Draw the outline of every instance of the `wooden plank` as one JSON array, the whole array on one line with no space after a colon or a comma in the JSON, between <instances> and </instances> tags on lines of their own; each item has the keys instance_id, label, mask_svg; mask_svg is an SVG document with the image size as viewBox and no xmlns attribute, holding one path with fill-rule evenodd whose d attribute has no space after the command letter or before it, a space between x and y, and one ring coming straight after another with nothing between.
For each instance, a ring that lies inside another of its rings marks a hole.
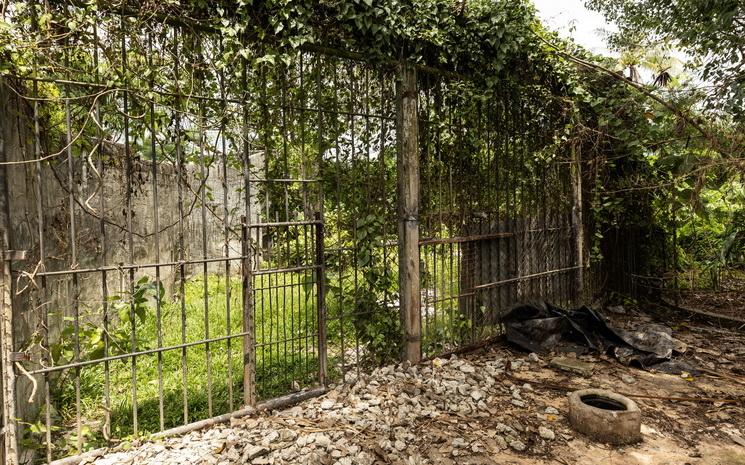
<instances>
[{"instance_id":1,"label":"wooden plank","mask_svg":"<svg viewBox=\"0 0 745 465\"><path fill-rule=\"evenodd\" d=\"M415 68L407 63L401 63L399 70L400 74L397 86L397 194L399 224L399 273L400 309L404 332L404 342L403 359L417 364L421 358L421 324L419 234L419 161L417 103L417 78Z\"/></svg>"}]
</instances>

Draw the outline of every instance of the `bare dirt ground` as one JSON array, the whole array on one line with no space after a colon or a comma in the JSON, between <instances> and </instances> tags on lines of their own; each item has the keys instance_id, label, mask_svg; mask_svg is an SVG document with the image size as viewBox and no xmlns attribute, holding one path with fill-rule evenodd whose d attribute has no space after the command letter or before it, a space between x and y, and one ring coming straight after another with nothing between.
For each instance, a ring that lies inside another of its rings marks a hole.
<instances>
[{"instance_id":1,"label":"bare dirt ground","mask_svg":"<svg viewBox=\"0 0 745 465\"><path fill-rule=\"evenodd\" d=\"M683 291L681 296L685 308L712 313L745 321L745 276L732 277L726 276L722 278L721 287L718 291L708 290L691 290Z\"/></svg>"},{"instance_id":2,"label":"bare dirt ground","mask_svg":"<svg viewBox=\"0 0 745 465\"><path fill-rule=\"evenodd\" d=\"M325 465L378 464L484 464L745 465L745 333L682 321L673 322L674 336L688 345L681 359L700 369L694 374L674 375L633 369L605 356L580 357L593 368L590 375L578 375L550 367L551 355L528 355L499 344L455 357L434 360L412 367L404 365L383 367L369 375L347 376L352 383L338 386L323 396L282 411L259 413L208 429L128 448L124 447L90 460L102 465L147 463L156 464L321 464ZM566 417L566 391L590 387L610 389L633 398L641 408L643 441L635 446L617 447L594 443L573 430ZM614 323L621 326L649 320L647 316L630 312Z\"/></svg>"}]
</instances>

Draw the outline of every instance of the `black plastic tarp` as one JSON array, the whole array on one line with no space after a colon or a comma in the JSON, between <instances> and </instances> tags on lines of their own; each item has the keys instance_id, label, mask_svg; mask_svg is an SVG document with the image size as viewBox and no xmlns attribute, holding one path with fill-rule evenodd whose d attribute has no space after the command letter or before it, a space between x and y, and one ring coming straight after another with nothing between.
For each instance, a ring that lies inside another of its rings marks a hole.
<instances>
[{"instance_id":1,"label":"black plastic tarp","mask_svg":"<svg viewBox=\"0 0 745 465\"><path fill-rule=\"evenodd\" d=\"M642 324L631 330L613 328L599 312L585 306L567 311L547 303L520 305L507 313L503 319L508 341L528 351L537 353L558 352L573 352L578 354L593 353L605 353L615 357L624 363L647 367L670 359L674 351L683 345L672 337L672 329L664 325L651 323Z\"/></svg>"}]
</instances>

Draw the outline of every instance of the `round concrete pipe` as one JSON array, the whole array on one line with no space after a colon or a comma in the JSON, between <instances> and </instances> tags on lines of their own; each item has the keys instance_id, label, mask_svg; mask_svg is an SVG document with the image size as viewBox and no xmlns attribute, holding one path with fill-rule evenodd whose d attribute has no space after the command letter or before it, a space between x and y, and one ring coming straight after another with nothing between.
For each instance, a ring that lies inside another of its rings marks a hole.
<instances>
[{"instance_id":1,"label":"round concrete pipe","mask_svg":"<svg viewBox=\"0 0 745 465\"><path fill-rule=\"evenodd\" d=\"M597 441L615 445L629 444L641 441L641 413L635 402L623 396L606 390L594 389L587 389L572 392L568 394L569 412L569 419L572 426L578 431Z\"/></svg>"}]
</instances>

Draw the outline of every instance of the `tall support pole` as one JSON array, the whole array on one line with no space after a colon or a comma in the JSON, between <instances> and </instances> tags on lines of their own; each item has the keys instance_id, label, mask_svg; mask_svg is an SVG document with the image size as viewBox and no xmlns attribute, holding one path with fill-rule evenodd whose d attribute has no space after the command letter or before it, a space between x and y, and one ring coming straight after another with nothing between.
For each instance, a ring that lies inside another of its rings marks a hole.
<instances>
[{"instance_id":1,"label":"tall support pole","mask_svg":"<svg viewBox=\"0 0 745 465\"><path fill-rule=\"evenodd\" d=\"M7 182L7 170L6 166L0 166L0 312L0 353L2 373L2 392L0 396L2 403L3 432L2 437L3 448L2 453L4 464L13 465L18 465L16 404L15 389L15 371L12 357L13 349L13 332L12 307L10 253L10 223L9 194ZM0 161L7 161L4 141L5 129L4 125L0 124ZM0 78L0 92L4 92L2 78ZM5 102L0 98L0 106Z\"/></svg>"},{"instance_id":2,"label":"tall support pole","mask_svg":"<svg viewBox=\"0 0 745 465\"><path fill-rule=\"evenodd\" d=\"M587 296L585 294L585 245L583 215L582 184L582 174L581 153L574 144L572 150L573 161L571 170L572 188L572 219L576 253L577 267L576 275L577 293L580 302L575 302L575 304L583 303Z\"/></svg>"},{"instance_id":3,"label":"tall support pole","mask_svg":"<svg viewBox=\"0 0 745 465\"><path fill-rule=\"evenodd\" d=\"M397 84L397 195L399 222L398 232L399 252L399 274L400 308L404 337L403 359L415 364L421 360L421 322L420 295L419 216L419 152L418 148L417 81L415 68L407 63L401 63L399 71L400 75Z\"/></svg>"}]
</instances>

